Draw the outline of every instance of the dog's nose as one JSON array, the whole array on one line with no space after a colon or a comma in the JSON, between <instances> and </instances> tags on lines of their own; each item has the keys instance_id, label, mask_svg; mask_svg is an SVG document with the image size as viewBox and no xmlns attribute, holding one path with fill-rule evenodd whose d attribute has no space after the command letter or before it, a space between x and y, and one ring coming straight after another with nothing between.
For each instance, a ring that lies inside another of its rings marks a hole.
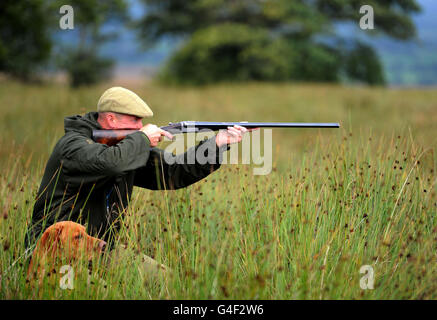
<instances>
[{"instance_id":1,"label":"dog's nose","mask_svg":"<svg viewBox=\"0 0 437 320\"><path fill-rule=\"evenodd\" d=\"M100 241L98 245L99 248L102 252L105 251L106 247L107 247L107 243L104 241Z\"/></svg>"}]
</instances>

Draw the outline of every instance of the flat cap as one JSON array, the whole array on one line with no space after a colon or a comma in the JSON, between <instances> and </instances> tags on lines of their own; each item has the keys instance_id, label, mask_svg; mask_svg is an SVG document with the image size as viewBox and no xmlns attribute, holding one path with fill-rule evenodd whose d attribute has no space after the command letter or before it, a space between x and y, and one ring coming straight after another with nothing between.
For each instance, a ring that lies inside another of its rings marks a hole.
<instances>
[{"instance_id":1,"label":"flat cap","mask_svg":"<svg viewBox=\"0 0 437 320\"><path fill-rule=\"evenodd\" d=\"M112 87L104 92L100 98L98 102L97 109L98 112L113 112L132 115L142 118L147 117L153 117L153 112L146 103L137 95L133 92L129 90L122 87Z\"/></svg>"}]
</instances>

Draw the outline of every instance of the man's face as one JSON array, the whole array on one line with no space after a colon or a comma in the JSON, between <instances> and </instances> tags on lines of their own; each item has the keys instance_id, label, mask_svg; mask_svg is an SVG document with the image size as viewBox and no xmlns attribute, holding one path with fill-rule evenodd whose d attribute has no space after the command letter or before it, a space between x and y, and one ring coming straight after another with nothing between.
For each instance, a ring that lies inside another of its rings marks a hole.
<instances>
[{"instance_id":1,"label":"man's face","mask_svg":"<svg viewBox=\"0 0 437 320\"><path fill-rule=\"evenodd\" d=\"M104 129L111 129L116 130L125 129L138 130L143 127L142 118L130 115L117 113L106 113L103 121L99 121Z\"/></svg>"},{"instance_id":2,"label":"man's face","mask_svg":"<svg viewBox=\"0 0 437 320\"><path fill-rule=\"evenodd\" d=\"M138 130L142 128L143 126L142 122L142 118L136 117L136 116L121 114L117 114L115 123L117 127L116 129L134 129Z\"/></svg>"}]
</instances>

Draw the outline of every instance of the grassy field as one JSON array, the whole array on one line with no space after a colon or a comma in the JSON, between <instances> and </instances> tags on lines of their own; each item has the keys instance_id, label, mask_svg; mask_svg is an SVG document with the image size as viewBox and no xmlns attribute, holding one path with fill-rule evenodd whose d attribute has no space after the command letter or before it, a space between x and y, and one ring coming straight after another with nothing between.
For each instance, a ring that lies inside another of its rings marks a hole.
<instances>
[{"instance_id":1,"label":"grassy field","mask_svg":"<svg viewBox=\"0 0 437 320\"><path fill-rule=\"evenodd\" d=\"M58 85L32 86L1 82L0 87L0 269L0 299L62 298L121 299L427 299L437 299L437 214L436 179L437 161L437 90L413 89L406 90L313 85L271 84L225 85L201 88L168 88L151 85L130 87L146 100L155 112L154 124L162 125L169 121L193 120L218 121L276 121L341 122L342 128L337 130L299 129L273 131L273 172L265 176L254 176L250 165L226 165L206 179L186 189L175 191L135 190L120 236L120 241L136 252L146 253L173 269L174 277L154 281L145 280L139 270L137 260L125 258L116 266L92 268L108 283L106 287L77 278L73 291L47 285L33 290L25 281L26 266L20 258L24 251L22 242L46 160L56 142L63 134L63 117L93 110L100 95L107 86L74 90ZM360 267L368 264L374 268L374 289L360 289Z\"/></svg>"}]
</instances>

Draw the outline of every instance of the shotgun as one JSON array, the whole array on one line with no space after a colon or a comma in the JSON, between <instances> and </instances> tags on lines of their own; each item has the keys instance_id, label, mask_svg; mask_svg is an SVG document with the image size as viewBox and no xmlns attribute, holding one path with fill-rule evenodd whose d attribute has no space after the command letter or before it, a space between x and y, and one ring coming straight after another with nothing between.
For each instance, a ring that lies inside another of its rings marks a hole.
<instances>
[{"instance_id":1,"label":"shotgun","mask_svg":"<svg viewBox=\"0 0 437 320\"><path fill-rule=\"evenodd\" d=\"M338 128L340 127L339 123L298 123L276 122L219 122L197 121L181 121L183 122L171 123L171 122L166 126L159 127L162 129L169 132L172 134L176 134L198 132L203 130L216 131L237 125L247 128ZM136 132L137 130L93 130L93 140L97 142L111 146L116 144L125 138L129 134Z\"/></svg>"}]
</instances>

